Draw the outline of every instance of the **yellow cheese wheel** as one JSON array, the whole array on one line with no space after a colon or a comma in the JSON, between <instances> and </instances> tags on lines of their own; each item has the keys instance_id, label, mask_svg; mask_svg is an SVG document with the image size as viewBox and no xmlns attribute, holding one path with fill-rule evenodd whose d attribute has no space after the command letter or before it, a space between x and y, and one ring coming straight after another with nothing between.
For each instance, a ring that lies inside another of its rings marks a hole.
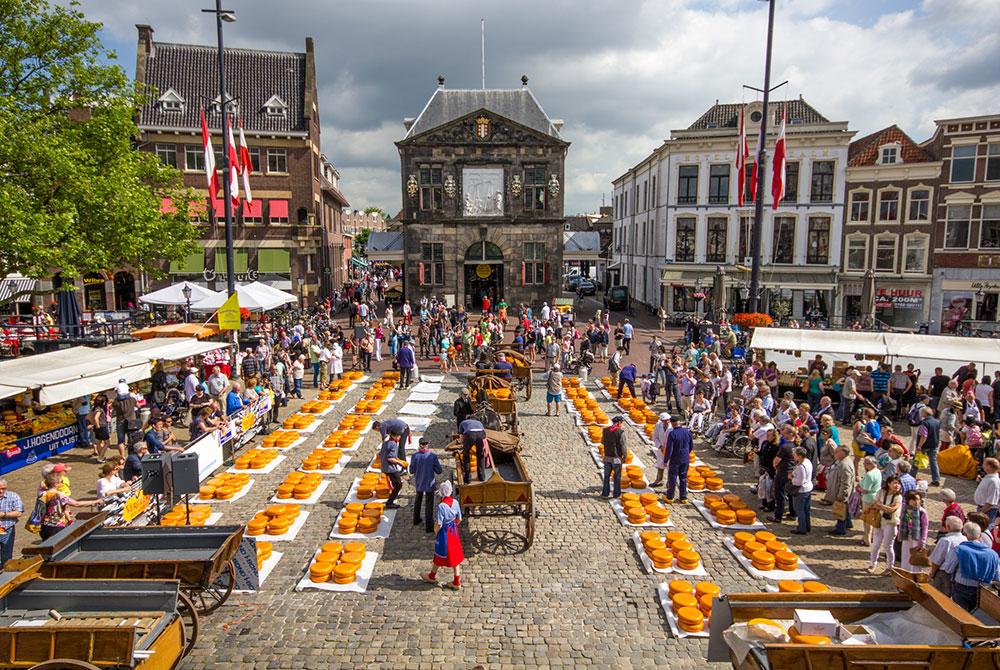
<instances>
[{"instance_id":1,"label":"yellow cheese wheel","mask_svg":"<svg viewBox=\"0 0 1000 670\"><path fill-rule=\"evenodd\" d=\"M656 531L651 530L648 530L640 532L640 539L644 544L648 541L655 539L663 539L660 533Z\"/></svg>"},{"instance_id":2,"label":"yellow cheese wheel","mask_svg":"<svg viewBox=\"0 0 1000 670\"><path fill-rule=\"evenodd\" d=\"M754 536L750 533L744 531L740 531L735 533L734 538L734 543L737 549L742 549L746 543L750 541L754 541Z\"/></svg>"},{"instance_id":3,"label":"yellow cheese wheel","mask_svg":"<svg viewBox=\"0 0 1000 670\"><path fill-rule=\"evenodd\" d=\"M755 537L756 541L766 545L767 542L776 540L776 537L772 532L760 530L755 533Z\"/></svg>"},{"instance_id":4,"label":"yellow cheese wheel","mask_svg":"<svg viewBox=\"0 0 1000 670\"><path fill-rule=\"evenodd\" d=\"M320 552L316 557L315 561L318 563L325 563L336 564L341 556L340 552Z\"/></svg>"},{"instance_id":5,"label":"yellow cheese wheel","mask_svg":"<svg viewBox=\"0 0 1000 670\"><path fill-rule=\"evenodd\" d=\"M679 609L686 607L692 607L696 608L698 603L696 597L689 593L677 593L671 597L672 608L676 614Z\"/></svg>"},{"instance_id":6,"label":"yellow cheese wheel","mask_svg":"<svg viewBox=\"0 0 1000 670\"><path fill-rule=\"evenodd\" d=\"M803 583L804 591L808 593L822 593L830 591L830 587L820 582L814 581L807 581Z\"/></svg>"},{"instance_id":7,"label":"yellow cheese wheel","mask_svg":"<svg viewBox=\"0 0 1000 670\"><path fill-rule=\"evenodd\" d=\"M706 617L709 617L711 613L713 601L714 596L710 594L706 594L698 597L698 602L699 608Z\"/></svg>"},{"instance_id":8,"label":"yellow cheese wheel","mask_svg":"<svg viewBox=\"0 0 1000 670\"><path fill-rule=\"evenodd\" d=\"M701 632L704 628L704 614L694 605L680 608L675 611L679 626L687 632Z\"/></svg>"},{"instance_id":9,"label":"yellow cheese wheel","mask_svg":"<svg viewBox=\"0 0 1000 670\"><path fill-rule=\"evenodd\" d=\"M664 549L658 549L649 553L650 559L655 567L662 569L667 569L671 567L673 563L673 554L670 550Z\"/></svg>"},{"instance_id":10,"label":"yellow cheese wheel","mask_svg":"<svg viewBox=\"0 0 1000 670\"><path fill-rule=\"evenodd\" d=\"M804 592L804 587L802 583L789 580L782 580L778 582L779 592L788 593L800 593Z\"/></svg>"},{"instance_id":11,"label":"yellow cheese wheel","mask_svg":"<svg viewBox=\"0 0 1000 670\"><path fill-rule=\"evenodd\" d=\"M664 540L660 536L655 536L647 541L643 541L643 546L647 553L666 548Z\"/></svg>"},{"instance_id":12,"label":"yellow cheese wheel","mask_svg":"<svg viewBox=\"0 0 1000 670\"><path fill-rule=\"evenodd\" d=\"M717 596L721 593L721 587L712 582L704 581L696 582L695 589L695 594L699 597L706 595Z\"/></svg>"},{"instance_id":13,"label":"yellow cheese wheel","mask_svg":"<svg viewBox=\"0 0 1000 670\"><path fill-rule=\"evenodd\" d=\"M216 487L211 485L204 485L199 487L199 497L202 499L210 499L214 498Z\"/></svg>"},{"instance_id":14,"label":"yellow cheese wheel","mask_svg":"<svg viewBox=\"0 0 1000 670\"><path fill-rule=\"evenodd\" d=\"M360 552L346 552L341 555L340 559L341 563L348 563L358 565L361 563L364 558L364 554Z\"/></svg>"},{"instance_id":15,"label":"yellow cheese wheel","mask_svg":"<svg viewBox=\"0 0 1000 670\"><path fill-rule=\"evenodd\" d=\"M796 644L819 645L830 645L832 642L830 638L826 636L806 635L800 635L793 625L787 631L791 642Z\"/></svg>"},{"instance_id":16,"label":"yellow cheese wheel","mask_svg":"<svg viewBox=\"0 0 1000 670\"><path fill-rule=\"evenodd\" d=\"M774 540L769 542L765 543L765 547L768 552L775 554L780 551L787 551L787 545L783 542L779 540Z\"/></svg>"},{"instance_id":17,"label":"yellow cheese wheel","mask_svg":"<svg viewBox=\"0 0 1000 670\"><path fill-rule=\"evenodd\" d=\"M368 534L376 532L380 523L380 519L368 517L364 517L359 520L357 528L360 533Z\"/></svg>"},{"instance_id":18,"label":"yellow cheese wheel","mask_svg":"<svg viewBox=\"0 0 1000 670\"><path fill-rule=\"evenodd\" d=\"M684 551L676 552L677 563L679 568L685 570L693 570L697 569L701 561L700 556L697 552L686 550Z\"/></svg>"},{"instance_id":19,"label":"yellow cheese wheel","mask_svg":"<svg viewBox=\"0 0 1000 670\"><path fill-rule=\"evenodd\" d=\"M775 565L775 561L773 555L765 551L755 551L752 556L752 565L757 569L763 571L769 571L774 569Z\"/></svg>"},{"instance_id":20,"label":"yellow cheese wheel","mask_svg":"<svg viewBox=\"0 0 1000 670\"><path fill-rule=\"evenodd\" d=\"M360 553L363 557L366 552L366 548L364 543L358 542L349 542L344 545L344 552L353 553Z\"/></svg>"},{"instance_id":21,"label":"yellow cheese wheel","mask_svg":"<svg viewBox=\"0 0 1000 670\"><path fill-rule=\"evenodd\" d=\"M686 540L675 540L671 545L671 549L676 553L684 551L689 551L693 549L692 543Z\"/></svg>"},{"instance_id":22,"label":"yellow cheese wheel","mask_svg":"<svg viewBox=\"0 0 1000 670\"><path fill-rule=\"evenodd\" d=\"M686 534L681 531L671 531L666 534L666 541L668 545L672 545L672 543L678 540L686 540Z\"/></svg>"},{"instance_id":23,"label":"yellow cheese wheel","mask_svg":"<svg viewBox=\"0 0 1000 670\"><path fill-rule=\"evenodd\" d=\"M757 516L755 511L747 509L740 509L736 511L737 523L744 525L752 525L757 521Z\"/></svg>"},{"instance_id":24,"label":"yellow cheese wheel","mask_svg":"<svg viewBox=\"0 0 1000 670\"><path fill-rule=\"evenodd\" d=\"M756 541L748 541L743 545L742 552L747 559L752 558L753 554L757 552L766 551L766 545Z\"/></svg>"},{"instance_id":25,"label":"yellow cheese wheel","mask_svg":"<svg viewBox=\"0 0 1000 670\"><path fill-rule=\"evenodd\" d=\"M366 506L362 503L355 502L353 503L349 503L345 505L344 510L350 513L359 515L359 517Z\"/></svg>"},{"instance_id":26,"label":"yellow cheese wheel","mask_svg":"<svg viewBox=\"0 0 1000 670\"><path fill-rule=\"evenodd\" d=\"M736 519L736 513L728 509L723 510L719 510L716 515L716 521L722 525L730 525L735 523Z\"/></svg>"},{"instance_id":27,"label":"yellow cheese wheel","mask_svg":"<svg viewBox=\"0 0 1000 670\"><path fill-rule=\"evenodd\" d=\"M335 566L334 562L324 562L316 561L310 567L310 575L314 577L322 577L324 581L328 578L333 571Z\"/></svg>"},{"instance_id":28,"label":"yellow cheese wheel","mask_svg":"<svg viewBox=\"0 0 1000 670\"><path fill-rule=\"evenodd\" d=\"M668 585L669 593L672 596L678 593L685 593L694 594L694 587L689 581L683 580L671 580Z\"/></svg>"}]
</instances>

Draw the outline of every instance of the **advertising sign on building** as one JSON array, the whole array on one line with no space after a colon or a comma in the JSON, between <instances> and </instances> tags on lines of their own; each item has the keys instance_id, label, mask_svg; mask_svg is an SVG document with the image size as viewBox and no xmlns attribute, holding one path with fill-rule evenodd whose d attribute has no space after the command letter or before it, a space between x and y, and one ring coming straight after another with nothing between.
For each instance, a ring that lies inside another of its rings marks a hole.
<instances>
[{"instance_id":1,"label":"advertising sign on building","mask_svg":"<svg viewBox=\"0 0 1000 670\"><path fill-rule=\"evenodd\" d=\"M924 290L919 288L903 288L881 287L876 290L874 304L878 319L894 327L907 328L916 328L923 319L924 309Z\"/></svg>"}]
</instances>

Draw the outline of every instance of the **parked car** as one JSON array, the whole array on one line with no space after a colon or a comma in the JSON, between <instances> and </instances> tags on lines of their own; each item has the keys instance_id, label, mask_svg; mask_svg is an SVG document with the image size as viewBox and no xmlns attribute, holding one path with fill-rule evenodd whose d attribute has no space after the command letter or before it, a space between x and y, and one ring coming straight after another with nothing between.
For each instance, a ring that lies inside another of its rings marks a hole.
<instances>
[{"instance_id":1,"label":"parked car","mask_svg":"<svg viewBox=\"0 0 1000 670\"><path fill-rule=\"evenodd\" d=\"M597 291L597 284L593 279L585 278L577 283L576 289L577 293L584 295L596 295Z\"/></svg>"},{"instance_id":2,"label":"parked car","mask_svg":"<svg viewBox=\"0 0 1000 670\"><path fill-rule=\"evenodd\" d=\"M570 291L576 291L578 284L585 278L581 275L573 275L567 278L566 278L564 283L567 290Z\"/></svg>"},{"instance_id":3,"label":"parked car","mask_svg":"<svg viewBox=\"0 0 1000 670\"><path fill-rule=\"evenodd\" d=\"M629 290L627 286L613 286L608 289L603 298L603 302L605 310L628 310L630 301Z\"/></svg>"}]
</instances>

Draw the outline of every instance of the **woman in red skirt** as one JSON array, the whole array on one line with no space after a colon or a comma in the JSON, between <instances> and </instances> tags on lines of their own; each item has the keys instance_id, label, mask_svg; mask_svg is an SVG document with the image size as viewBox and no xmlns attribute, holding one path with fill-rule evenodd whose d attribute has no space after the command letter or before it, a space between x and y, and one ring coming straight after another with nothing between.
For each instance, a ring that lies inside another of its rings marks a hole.
<instances>
[{"instance_id":1,"label":"woman in red skirt","mask_svg":"<svg viewBox=\"0 0 1000 670\"><path fill-rule=\"evenodd\" d=\"M456 591L460 589L460 565L464 560L464 555L458 531L458 524L462 519L461 507L457 501L452 498L453 487L449 481L445 481L440 486L438 490L441 500L437 507L435 515L435 529L436 535L435 550L432 569L429 573L423 576L424 581L434 584L438 583L437 572L440 566L453 568L454 573L453 582L444 586Z\"/></svg>"}]
</instances>

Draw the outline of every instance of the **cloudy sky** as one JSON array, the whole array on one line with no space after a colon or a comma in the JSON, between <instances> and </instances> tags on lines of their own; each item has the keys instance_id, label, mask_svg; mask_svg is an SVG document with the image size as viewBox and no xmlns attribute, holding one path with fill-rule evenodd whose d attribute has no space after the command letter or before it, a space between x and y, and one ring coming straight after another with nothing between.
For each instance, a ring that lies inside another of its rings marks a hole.
<instances>
[{"instance_id":1,"label":"cloudy sky","mask_svg":"<svg viewBox=\"0 0 1000 670\"><path fill-rule=\"evenodd\" d=\"M523 73L549 117L565 119L564 138L572 143L568 158L567 213L595 211L610 191L610 181L650 152L675 128L684 128L716 101L742 101L742 83L762 85L767 4L758 0L512 0L478 3L455 0L363 0L229 0L224 6L238 11L238 22L225 26L227 46L303 51L305 35L315 38L324 149L342 171L342 188L355 207L380 206L393 213L400 207L399 158L392 142L403 137L402 117L417 116L443 73L452 88L480 87L480 18L487 21L487 87L518 87ZM1000 0L777 0L772 82L788 79L787 96L801 95L831 120L846 120L862 135L896 122L920 142L931 134L935 119L1000 111ZM104 39L130 74L134 69L136 23L151 23L157 40L215 44L215 22L198 10L211 0L81 0L86 16L104 23Z\"/></svg>"}]
</instances>

